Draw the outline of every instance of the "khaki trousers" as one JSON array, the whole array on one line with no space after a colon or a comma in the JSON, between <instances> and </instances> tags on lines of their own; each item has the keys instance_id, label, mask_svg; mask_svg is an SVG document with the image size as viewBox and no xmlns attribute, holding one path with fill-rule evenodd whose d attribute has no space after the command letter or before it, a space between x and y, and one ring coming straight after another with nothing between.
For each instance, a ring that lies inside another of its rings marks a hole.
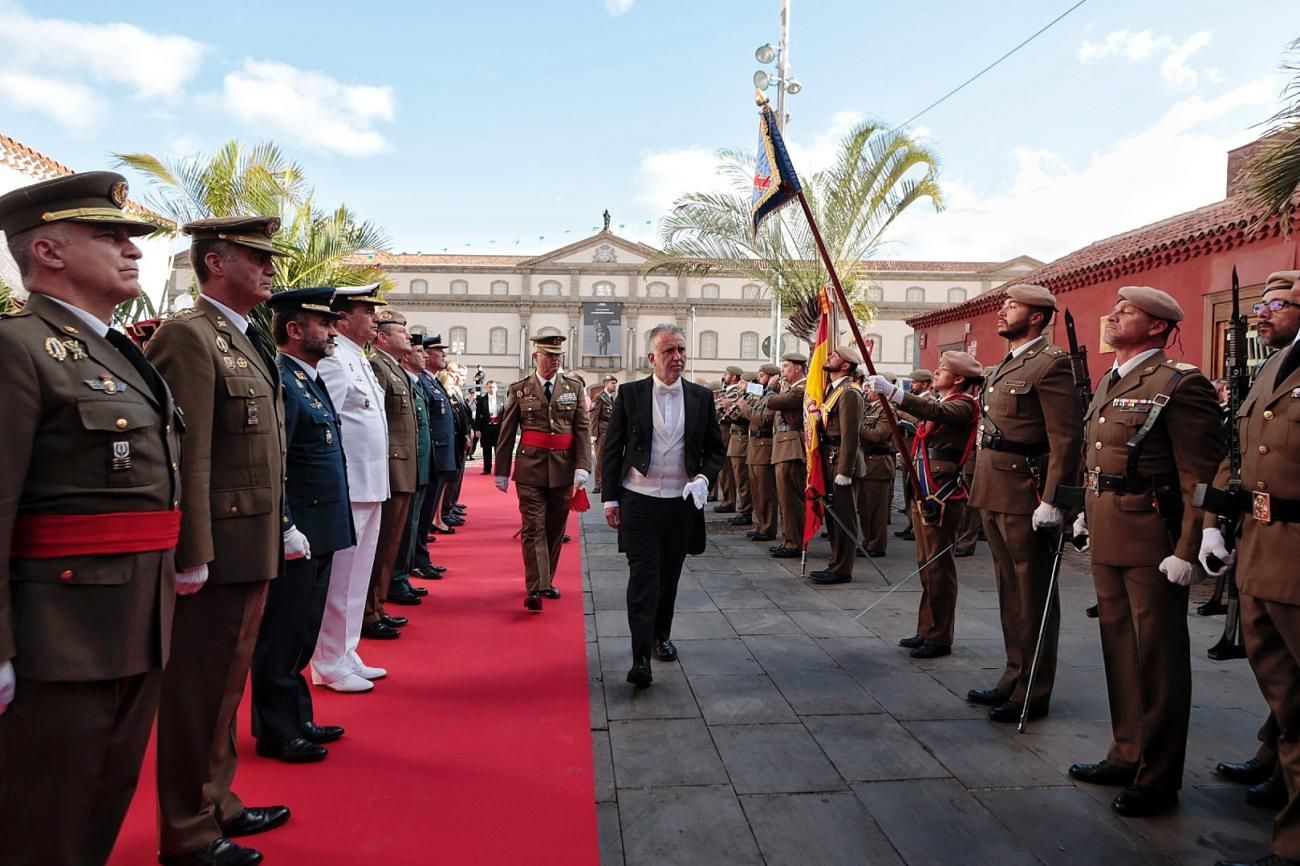
<instances>
[{"instance_id":1,"label":"khaki trousers","mask_svg":"<svg viewBox=\"0 0 1300 866\"><path fill-rule=\"evenodd\" d=\"M916 540L916 556L918 566L935 559L919 573L923 589L919 607L917 633L929 645L952 646L955 629L955 612L958 590L958 578L951 545L965 509L965 501L950 501L946 503L941 522L933 526L926 525L919 517L919 508L914 509L912 525Z\"/></svg>"},{"instance_id":2,"label":"khaki trousers","mask_svg":"<svg viewBox=\"0 0 1300 866\"><path fill-rule=\"evenodd\" d=\"M775 466L777 495L779 503L780 517L784 548L791 550L802 550L805 519L805 505L806 467L804 461L792 460L779 463Z\"/></svg>"},{"instance_id":3,"label":"khaki trousers","mask_svg":"<svg viewBox=\"0 0 1300 866\"><path fill-rule=\"evenodd\" d=\"M887 548L889 517L889 511L892 506L892 480L859 479L854 482L857 495L857 505L864 548L870 552L885 552Z\"/></svg>"},{"instance_id":4,"label":"khaki trousers","mask_svg":"<svg viewBox=\"0 0 1300 866\"><path fill-rule=\"evenodd\" d=\"M521 518L521 544L527 592L550 589L563 545L563 537L569 510L571 487L550 487L522 484L515 484Z\"/></svg>"},{"instance_id":5,"label":"khaki trousers","mask_svg":"<svg viewBox=\"0 0 1300 866\"><path fill-rule=\"evenodd\" d=\"M833 484L833 466L826 465L829 492L831 501L824 524L828 532L832 554L826 570L839 575L852 575L856 557L858 519L853 485L841 487Z\"/></svg>"},{"instance_id":6,"label":"khaki trousers","mask_svg":"<svg viewBox=\"0 0 1300 866\"><path fill-rule=\"evenodd\" d=\"M372 567L364 623L368 625L378 623L385 613L384 606L391 583L392 574L396 564L402 539L407 527L413 497L411 493L394 493L382 504L380 526L374 562ZM426 526L421 531L428 531Z\"/></svg>"},{"instance_id":7,"label":"khaki trousers","mask_svg":"<svg viewBox=\"0 0 1300 866\"><path fill-rule=\"evenodd\" d=\"M735 486L735 506L737 515L752 515L752 503L749 476L746 457L730 457L727 462L730 466Z\"/></svg>"},{"instance_id":8,"label":"khaki trousers","mask_svg":"<svg viewBox=\"0 0 1300 866\"><path fill-rule=\"evenodd\" d=\"M954 550L958 552L969 553L974 551L978 543L982 520L981 511L967 504L962 522L957 531Z\"/></svg>"},{"instance_id":9,"label":"khaki trousers","mask_svg":"<svg viewBox=\"0 0 1300 866\"><path fill-rule=\"evenodd\" d=\"M1032 660L1043 615L1049 604L1047 592L1054 552L1052 533L1034 531L1029 514L1012 514L985 510L983 514L983 523L994 566L1007 662L995 689L1015 702L1024 702ZM1052 595L1031 701L1035 707L1050 701L1056 671L1060 613L1058 591Z\"/></svg>"},{"instance_id":10,"label":"khaki trousers","mask_svg":"<svg viewBox=\"0 0 1300 866\"><path fill-rule=\"evenodd\" d=\"M751 498L755 523L755 532L764 535L775 536L777 529L777 504L775 467L770 464L749 466Z\"/></svg>"}]
</instances>

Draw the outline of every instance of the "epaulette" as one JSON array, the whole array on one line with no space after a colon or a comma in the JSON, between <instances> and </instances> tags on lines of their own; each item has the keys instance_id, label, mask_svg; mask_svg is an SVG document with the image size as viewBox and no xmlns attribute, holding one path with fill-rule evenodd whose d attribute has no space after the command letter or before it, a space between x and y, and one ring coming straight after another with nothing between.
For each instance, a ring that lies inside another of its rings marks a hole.
<instances>
[{"instance_id":1,"label":"epaulette","mask_svg":"<svg viewBox=\"0 0 1300 866\"><path fill-rule=\"evenodd\" d=\"M1053 357L1059 357L1068 355L1068 352L1060 347L1055 345L1052 345L1045 350L1045 353Z\"/></svg>"},{"instance_id":2,"label":"epaulette","mask_svg":"<svg viewBox=\"0 0 1300 866\"><path fill-rule=\"evenodd\" d=\"M179 320L190 318L196 315L200 315L200 311L194 307L174 311L165 316L166 321L174 319Z\"/></svg>"},{"instance_id":3,"label":"epaulette","mask_svg":"<svg viewBox=\"0 0 1300 866\"><path fill-rule=\"evenodd\" d=\"M1186 362L1178 361L1174 359L1167 359L1165 363L1170 366L1183 372L1188 372L1198 370L1198 368L1194 365Z\"/></svg>"}]
</instances>

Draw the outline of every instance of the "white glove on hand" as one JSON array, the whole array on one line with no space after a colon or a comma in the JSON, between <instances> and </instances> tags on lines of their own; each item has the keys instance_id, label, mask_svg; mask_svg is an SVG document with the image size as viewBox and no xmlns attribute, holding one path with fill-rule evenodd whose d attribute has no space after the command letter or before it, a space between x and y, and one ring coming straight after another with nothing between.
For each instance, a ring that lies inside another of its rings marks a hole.
<instances>
[{"instance_id":1,"label":"white glove on hand","mask_svg":"<svg viewBox=\"0 0 1300 866\"><path fill-rule=\"evenodd\" d=\"M1063 517L1061 510L1048 502L1040 502L1033 513L1031 519L1032 528L1036 530L1060 527Z\"/></svg>"},{"instance_id":2,"label":"white glove on hand","mask_svg":"<svg viewBox=\"0 0 1300 866\"><path fill-rule=\"evenodd\" d=\"M1074 545L1078 551L1083 552L1089 549L1090 545L1090 535L1087 526L1085 512L1080 512L1073 523L1072 530L1074 539L1083 538L1082 545L1078 541L1074 541Z\"/></svg>"},{"instance_id":3,"label":"white glove on hand","mask_svg":"<svg viewBox=\"0 0 1300 866\"><path fill-rule=\"evenodd\" d=\"M1182 586L1190 586L1200 579L1197 568L1195 564L1171 555L1162 560L1159 566L1159 570L1166 575L1169 582Z\"/></svg>"},{"instance_id":4,"label":"white glove on hand","mask_svg":"<svg viewBox=\"0 0 1300 866\"><path fill-rule=\"evenodd\" d=\"M573 483L575 487L585 487L586 484L590 477L589 471L585 469L577 469L575 472L574 481Z\"/></svg>"},{"instance_id":5,"label":"white glove on hand","mask_svg":"<svg viewBox=\"0 0 1300 866\"><path fill-rule=\"evenodd\" d=\"M703 477L697 477L685 485L682 494L684 500L691 499L697 509L702 510L707 500L709 485L707 479Z\"/></svg>"},{"instance_id":6,"label":"white glove on hand","mask_svg":"<svg viewBox=\"0 0 1300 866\"><path fill-rule=\"evenodd\" d=\"M185 570L177 574L175 580L177 594L184 596L191 595L199 591L203 586L208 578L208 566L207 563Z\"/></svg>"},{"instance_id":7,"label":"white glove on hand","mask_svg":"<svg viewBox=\"0 0 1300 866\"><path fill-rule=\"evenodd\" d=\"M1226 542L1219 528L1212 527L1203 530L1202 539L1198 556L1198 560L1208 575L1217 577L1229 569L1235 562L1235 552L1227 551ZM1212 556L1216 558L1222 563L1220 569L1212 569L1207 560Z\"/></svg>"},{"instance_id":8,"label":"white glove on hand","mask_svg":"<svg viewBox=\"0 0 1300 866\"><path fill-rule=\"evenodd\" d=\"M895 392L899 390L891 381L882 375L874 374L867 377L865 384L867 388L880 394L889 399L893 400Z\"/></svg>"},{"instance_id":9,"label":"white glove on hand","mask_svg":"<svg viewBox=\"0 0 1300 866\"><path fill-rule=\"evenodd\" d=\"M283 533L284 553L285 560L311 559L311 554L309 542L305 534L295 527L291 527Z\"/></svg>"},{"instance_id":10,"label":"white glove on hand","mask_svg":"<svg viewBox=\"0 0 1300 866\"><path fill-rule=\"evenodd\" d=\"M495 485L498 490L504 493L508 491L509 480L508 476L495 475L494 478Z\"/></svg>"},{"instance_id":11,"label":"white glove on hand","mask_svg":"<svg viewBox=\"0 0 1300 866\"><path fill-rule=\"evenodd\" d=\"M11 660L6 660L0 664L0 715L4 714L15 697L16 677L13 665Z\"/></svg>"},{"instance_id":12,"label":"white glove on hand","mask_svg":"<svg viewBox=\"0 0 1300 866\"><path fill-rule=\"evenodd\" d=\"M844 487L852 485L852 478L849 476L838 474L834 477L834 482L835 486Z\"/></svg>"}]
</instances>

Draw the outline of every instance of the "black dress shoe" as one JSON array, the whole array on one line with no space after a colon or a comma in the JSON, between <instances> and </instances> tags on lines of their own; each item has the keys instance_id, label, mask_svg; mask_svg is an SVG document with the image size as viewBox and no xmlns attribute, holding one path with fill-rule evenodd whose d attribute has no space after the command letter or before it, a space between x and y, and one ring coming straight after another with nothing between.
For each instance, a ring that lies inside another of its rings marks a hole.
<instances>
[{"instance_id":1,"label":"black dress shoe","mask_svg":"<svg viewBox=\"0 0 1300 866\"><path fill-rule=\"evenodd\" d=\"M1280 764L1273 774L1266 780L1249 788L1245 797L1246 802L1257 807L1279 810L1287 804L1289 798Z\"/></svg>"},{"instance_id":2,"label":"black dress shoe","mask_svg":"<svg viewBox=\"0 0 1300 866\"><path fill-rule=\"evenodd\" d=\"M440 580L446 569L442 567L435 566L431 566L426 568L412 568L409 573L409 577L426 580ZM412 588L418 592L420 588Z\"/></svg>"},{"instance_id":3,"label":"black dress shoe","mask_svg":"<svg viewBox=\"0 0 1300 866\"><path fill-rule=\"evenodd\" d=\"M312 742L303 737L299 737L294 739L282 742L256 741L256 751L258 755L278 760L287 763L309 763L324 760L328 755L328 750L322 746Z\"/></svg>"},{"instance_id":4,"label":"black dress shoe","mask_svg":"<svg viewBox=\"0 0 1300 866\"><path fill-rule=\"evenodd\" d=\"M1112 802L1112 810L1123 817L1150 817L1162 814L1174 808L1178 802L1178 792L1160 788L1133 785L1120 793Z\"/></svg>"},{"instance_id":5,"label":"black dress shoe","mask_svg":"<svg viewBox=\"0 0 1300 866\"><path fill-rule=\"evenodd\" d=\"M540 591L532 591L527 594L524 603L526 609L533 612L540 612L543 608L542 595Z\"/></svg>"},{"instance_id":6,"label":"black dress shoe","mask_svg":"<svg viewBox=\"0 0 1300 866\"><path fill-rule=\"evenodd\" d=\"M629 683L633 684L636 688L641 689L647 688L652 684L653 678L650 665L650 661L648 657L642 657L636 659L626 678Z\"/></svg>"},{"instance_id":7,"label":"black dress shoe","mask_svg":"<svg viewBox=\"0 0 1300 866\"><path fill-rule=\"evenodd\" d=\"M1077 763L1068 768L1068 775L1075 780L1091 784L1132 786L1136 774L1135 770L1125 768L1110 764L1106 760L1095 763Z\"/></svg>"},{"instance_id":8,"label":"black dress shoe","mask_svg":"<svg viewBox=\"0 0 1300 866\"><path fill-rule=\"evenodd\" d=\"M670 640L656 641L654 653L656 659L665 662L673 662L677 660L678 656L677 650Z\"/></svg>"},{"instance_id":9,"label":"black dress shoe","mask_svg":"<svg viewBox=\"0 0 1300 866\"><path fill-rule=\"evenodd\" d=\"M973 548L969 550L954 550L954 554L953 554L955 558L964 558L973 556L975 552Z\"/></svg>"},{"instance_id":10,"label":"black dress shoe","mask_svg":"<svg viewBox=\"0 0 1300 866\"><path fill-rule=\"evenodd\" d=\"M751 541L760 542L774 540L776 535L772 534L762 534L754 532L755 533L748 533L747 535Z\"/></svg>"},{"instance_id":11,"label":"black dress shoe","mask_svg":"<svg viewBox=\"0 0 1300 866\"><path fill-rule=\"evenodd\" d=\"M1230 782L1246 785L1257 785L1268 780L1273 774L1273 766L1262 762L1256 758L1252 758L1242 763L1222 762L1216 765L1215 773Z\"/></svg>"},{"instance_id":12,"label":"black dress shoe","mask_svg":"<svg viewBox=\"0 0 1300 866\"><path fill-rule=\"evenodd\" d=\"M563 536L562 541L564 543L569 543L571 540L571 536L567 533Z\"/></svg>"},{"instance_id":13,"label":"black dress shoe","mask_svg":"<svg viewBox=\"0 0 1300 866\"><path fill-rule=\"evenodd\" d=\"M442 529L435 525L431 527L432 533L439 535L448 535L455 534L455 529L453 528Z\"/></svg>"},{"instance_id":14,"label":"black dress shoe","mask_svg":"<svg viewBox=\"0 0 1300 866\"><path fill-rule=\"evenodd\" d=\"M599 486L595 486L592 491L593 494L598 495L602 492L602 488Z\"/></svg>"},{"instance_id":15,"label":"black dress shoe","mask_svg":"<svg viewBox=\"0 0 1300 866\"><path fill-rule=\"evenodd\" d=\"M1002 692L995 688L991 689L972 689L967 692L966 700L970 703L995 707L1009 700L1009 694Z\"/></svg>"},{"instance_id":16,"label":"black dress shoe","mask_svg":"<svg viewBox=\"0 0 1300 866\"><path fill-rule=\"evenodd\" d=\"M204 847L184 854L172 855L160 854L158 860L164 866L254 866L262 861L263 856L259 851L239 845L223 837L219 837Z\"/></svg>"},{"instance_id":17,"label":"black dress shoe","mask_svg":"<svg viewBox=\"0 0 1300 866\"><path fill-rule=\"evenodd\" d=\"M1230 861L1222 860L1216 861L1215 866L1300 866L1300 861L1295 860L1276 854L1270 854L1252 861Z\"/></svg>"},{"instance_id":18,"label":"black dress shoe","mask_svg":"<svg viewBox=\"0 0 1300 866\"><path fill-rule=\"evenodd\" d=\"M719 505L714 507L713 512L723 514L736 512L734 506L729 506Z\"/></svg>"},{"instance_id":19,"label":"black dress shoe","mask_svg":"<svg viewBox=\"0 0 1300 866\"><path fill-rule=\"evenodd\" d=\"M812 582L819 585L832 585L852 582L852 576L837 573L826 570L822 570L811 575Z\"/></svg>"},{"instance_id":20,"label":"black dress shoe","mask_svg":"<svg viewBox=\"0 0 1300 866\"><path fill-rule=\"evenodd\" d=\"M453 515L453 516L446 518L444 522L453 529L464 525L465 521L462 517L458 517Z\"/></svg>"},{"instance_id":21,"label":"black dress shoe","mask_svg":"<svg viewBox=\"0 0 1300 866\"><path fill-rule=\"evenodd\" d=\"M748 526L753 524L752 516L748 514L743 514L730 519L728 523L734 526Z\"/></svg>"},{"instance_id":22,"label":"black dress shoe","mask_svg":"<svg viewBox=\"0 0 1300 866\"><path fill-rule=\"evenodd\" d=\"M875 551L877 550L867 550L868 557L877 558L887 556L887 552L883 550Z\"/></svg>"},{"instance_id":23,"label":"black dress shoe","mask_svg":"<svg viewBox=\"0 0 1300 866\"><path fill-rule=\"evenodd\" d=\"M1024 707L1022 703L1007 700L991 709L988 714L988 720L1005 723L1019 723ZM1034 720L1042 718L1048 714L1048 707L1045 703L1030 707L1027 720Z\"/></svg>"},{"instance_id":24,"label":"black dress shoe","mask_svg":"<svg viewBox=\"0 0 1300 866\"><path fill-rule=\"evenodd\" d=\"M910 530L895 531L894 536L904 540L915 540L914 533Z\"/></svg>"},{"instance_id":25,"label":"black dress shoe","mask_svg":"<svg viewBox=\"0 0 1300 866\"><path fill-rule=\"evenodd\" d=\"M792 558L800 558L802 551L796 549L780 547L771 552L771 557L779 559Z\"/></svg>"},{"instance_id":26,"label":"black dress shoe","mask_svg":"<svg viewBox=\"0 0 1300 866\"><path fill-rule=\"evenodd\" d=\"M361 631L361 637L370 639L387 640L397 639L402 635L399 630L380 621L374 623L364 624Z\"/></svg>"},{"instance_id":27,"label":"black dress shoe","mask_svg":"<svg viewBox=\"0 0 1300 866\"><path fill-rule=\"evenodd\" d=\"M951 645L936 645L925 643L910 652L910 656L914 658L923 659L936 658L951 655Z\"/></svg>"},{"instance_id":28,"label":"black dress shoe","mask_svg":"<svg viewBox=\"0 0 1300 866\"><path fill-rule=\"evenodd\" d=\"M904 638L898 641L899 646L911 649L917 648L925 644L924 638L919 635L915 635L910 637Z\"/></svg>"},{"instance_id":29,"label":"black dress shoe","mask_svg":"<svg viewBox=\"0 0 1300 866\"><path fill-rule=\"evenodd\" d=\"M1085 613L1088 618L1094 618L1094 619L1099 617L1099 608L1097 604L1094 604L1086 609Z\"/></svg>"},{"instance_id":30,"label":"black dress shoe","mask_svg":"<svg viewBox=\"0 0 1300 866\"><path fill-rule=\"evenodd\" d=\"M308 741L319 745L329 743L340 739L344 733L344 727L335 725L317 725L311 722L306 722L302 728L302 735Z\"/></svg>"},{"instance_id":31,"label":"black dress shoe","mask_svg":"<svg viewBox=\"0 0 1300 866\"><path fill-rule=\"evenodd\" d=\"M279 827L289 819L290 811L287 806L276 805L264 807L247 807L234 819L221 827L224 837L231 838L259 834Z\"/></svg>"},{"instance_id":32,"label":"black dress shoe","mask_svg":"<svg viewBox=\"0 0 1300 866\"><path fill-rule=\"evenodd\" d=\"M380 616L380 623L396 629L406 626L409 622L408 618L403 616L396 616L385 614Z\"/></svg>"},{"instance_id":33,"label":"black dress shoe","mask_svg":"<svg viewBox=\"0 0 1300 866\"><path fill-rule=\"evenodd\" d=\"M400 591L396 592L390 590L385 602L405 606L416 606L421 604L421 598L414 593L409 591L403 592Z\"/></svg>"},{"instance_id":34,"label":"black dress shoe","mask_svg":"<svg viewBox=\"0 0 1300 866\"><path fill-rule=\"evenodd\" d=\"M540 593L543 598L554 600L557 600L561 598L561 594L559 590L553 586L541 590Z\"/></svg>"}]
</instances>

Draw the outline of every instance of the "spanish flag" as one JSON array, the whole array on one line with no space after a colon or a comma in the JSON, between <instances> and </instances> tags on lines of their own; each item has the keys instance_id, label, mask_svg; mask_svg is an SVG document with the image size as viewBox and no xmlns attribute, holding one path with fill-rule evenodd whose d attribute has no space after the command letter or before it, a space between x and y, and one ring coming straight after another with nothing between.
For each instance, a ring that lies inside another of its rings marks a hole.
<instances>
[{"instance_id":1,"label":"spanish flag","mask_svg":"<svg viewBox=\"0 0 1300 866\"><path fill-rule=\"evenodd\" d=\"M793 200L801 190L801 185L787 151L774 112L764 99L760 104L760 122L759 137L751 203L752 221L752 233L756 235L764 219Z\"/></svg>"},{"instance_id":2,"label":"spanish flag","mask_svg":"<svg viewBox=\"0 0 1300 866\"><path fill-rule=\"evenodd\" d=\"M830 304L824 288L818 295L820 316L816 338L805 382L803 421L807 461L805 500L804 550L812 538L816 537L822 526L826 485L820 451L820 431L819 424L826 387L824 367L830 352Z\"/></svg>"}]
</instances>

